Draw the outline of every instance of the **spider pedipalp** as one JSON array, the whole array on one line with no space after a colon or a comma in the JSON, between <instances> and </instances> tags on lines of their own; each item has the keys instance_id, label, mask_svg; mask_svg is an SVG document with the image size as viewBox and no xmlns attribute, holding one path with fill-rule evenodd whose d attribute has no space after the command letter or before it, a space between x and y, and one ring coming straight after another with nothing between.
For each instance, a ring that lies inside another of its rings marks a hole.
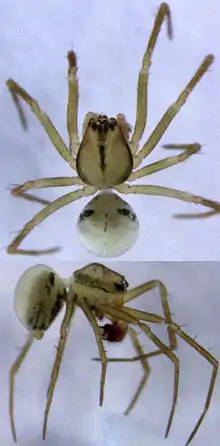
<instances>
[{"instance_id":1,"label":"spider pedipalp","mask_svg":"<svg viewBox=\"0 0 220 446\"><path fill-rule=\"evenodd\" d=\"M128 324L123 323L119 322L113 322L111 323L107 323L101 326L100 324L99 328L100 327L103 340L104 340L112 343L124 341L123 340L127 334L128 330Z\"/></svg>"}]
</instances>

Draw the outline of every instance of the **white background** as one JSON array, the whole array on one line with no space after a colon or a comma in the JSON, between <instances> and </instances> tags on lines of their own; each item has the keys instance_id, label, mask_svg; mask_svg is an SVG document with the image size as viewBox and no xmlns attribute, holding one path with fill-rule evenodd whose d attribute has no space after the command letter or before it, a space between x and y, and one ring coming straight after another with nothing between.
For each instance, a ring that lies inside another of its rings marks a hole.
<instances>
[{"instance_id":1,"label":"white background","mask_svg":"<svg viewBox=\"0 0 220 446\"><path fill-rule=\"evenodd\" d=\"M55 151L37 120L26 107L29 129L26 134L22 131L15 108L5 84L7 78L12 77L24 87L36 99L48 114L66 142L67 67L66 52L73 48L78 55L80 90L79 124L81 129L84 116L89 110L114 115L120 112L125 113L128 121L133 125L135 120L137 76L159 2L142 0L128 2L124 0L104 3L99 0L77 2L73 0L53 1L1 0L0 29L0 82L1 88L0 115L1 160L0 167L1 184L0 197L1 214L0 229L1 258L5 257L5 246L11 242L17 231L40 209L39 205L10 197L9 185L40 177L71 175L71 171ZM216 59L214 64L191 95L187 103L169 128L161 142L149 158L149 163L167 155L161 143L199 142L203 145L202 154L196 155L185 163L159 173L148 180L152 184L158 184L181 189L220 201L220 151L219 24L220 11L218 0L202 1L193 8L191 0L172 0L170 4L173 18L174 40L169 42L164 24L155 50L150 77L149 96L148 136L171 103L175 100L207 54L213 53ZM141 233L137 244L121 258L127 260L219 260L219 215L205 220L176 221L172 217L173 213L197 211L196 206L169 199L143 196L124 197L133 207L141 221ZM24 243L23 247L37 248L57 245L64 247L56 259L70 260L75 259L93 259L80 245L76 235L75 222L84 205L90 199L85 199L59 211L33 231ZM64 191L46 190L42 195L52 200Z\"/></svg>"},{"instance_id":2,"label":"white background","mask_svg":"<svg viewBox=\"0 0 220 446\"><path fill-rule=\"evenodd\" d=\"M180 384L178 405L169 438L165 441L164 434L172 400L173 378L173 366L165 356L150 359L150 363L152 371L148 384L133 412L127 417L122 416L142 376L142 369L138 363L128 364L110 364L108 369L104 403L102 408L98 407L100 368L99 364L92 362L91 358L97 355L96 344L90 327L80 310L78 310L70 333L49 418L48 433L45 445L62 446L142 446L146 444L154 446L183 446L201 413L208 389L212 367L189 346L180 340L176 353L180 359ZM211 349L211 353L220 361L219 317L220 311L219 288L220 264L215 262L116 262L111 264L111 268L125 275L131 287L152 279L164 280L169 293L169 301L174 320L190 335L206 349ZM19 444L25 446L42 444L41 433L46 392L58 340L61 317L58 318L41 342L36 341L16 380L15 414ZM0 443L9 446L13 445L9 426L8 411L8 377L9 369L25 339L25 330L18 321L13 311L13 291L17 281L24 269L19 262L13 270L10 263L4 262L1 266L1 294L2 298L0 332L0 355L1 359L0 378ZM192 445L197 446L219 446L220 406L220 380L218 376L212 402L206 418ZM156 290L141 297L132 303L135 307L162 315L158 291ZM128 338L122 344L112 345L105 343L108 356L134 356L134 351ZM49 262L62 277L69 277L74 270L85 265L81 262L61 263ZM138 331L140 341L146 352L154 350L154 345ZM163 342L167 342L166 328L151 326Z\"/></svg>"}]
</instances>

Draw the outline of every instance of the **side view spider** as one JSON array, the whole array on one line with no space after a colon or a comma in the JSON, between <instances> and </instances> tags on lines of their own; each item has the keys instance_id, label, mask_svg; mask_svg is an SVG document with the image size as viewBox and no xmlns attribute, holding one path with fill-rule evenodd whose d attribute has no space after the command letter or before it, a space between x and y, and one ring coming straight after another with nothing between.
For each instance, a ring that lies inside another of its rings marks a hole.
<instances>
[{"instance_id":1,"label":"side view spider","mask_svg":"<svg viewBox=\"0 0 220 446\"><path fill-rule=\"evenodd\" d=\"M175 165L186 160L200 150L200 144L172 144L164 146L168 149L179 149L183 152L176 156L167 157L140 168L141 164L153 150L180 109L184 105L192 91L212 64L214 59L212 54L207 55L177 99L167 110L141 149L139 145L146 126L148 99L148 80L152 56L163 22L167 20L168 39L172 39L172 29L171 14L168 4L161 2L144 56L138 78L136 119L132 136L130 137L131 129L123 114L119 113L116 118L97 113L90 112L86 114L83 126L81 143L78 134L78 101L79 101L77 72L78 68L76 54L72 50L68 54L68 90L67 125L69 140L68 148L48 117L41 109L36 101L12 79L7 80L7 85L18 110L23 128L27 127L26 119L20 103L20 97L28 104L44 128L56 150L75 172L78 176L66 177L43 178L25 182L11 190L12 195L43 204L44 208L25 224L23 228L7 248L8 254L19 254L36 255L56 252L61 248L55 247L50 249L30 250L21 249L19 245L34 228L52 214L61 208L81 198L97 194L84 209L79 217L77 226L81 243L92 253L103 257L120 255L133 245L138 235L138 220L132 208L118 195L113 193L113 189L117 192L123 194L137 194L161 196L201 205L210 208L208 212L202 215L207 217L220 212L220 203L186 192L166 187L151 185L129 185L134 181ZM67 186L79 186L79 188L60 197L51 202L30 195L27 191L32 189Z\"/></svg>"},{"instance_id":2,"label":"side view spider","mask_svg":"<svg viewBox=\"0 0 220 446\"><path fill-rule=\"evenodd\" d=\"M108 361L113 361L107 358L103 341L121 342L128 332L139 356L131 360L140 360L144 370L144 376L128 408L125 413L128 414L134 406L146 382L149 372L147 358L163 354L167 356L174 365L174 383L172 404L165 435L168 436L173 419L178 398L179 380L179 358L172 352L177 346L177 335L192 347L212 365L212 374L204 408L186 444L189 445L199 428L207 412L211 401L218 369L218 361L177 325L172 319L167 297L167 289L160 280L152 280L144 283L134 288L128 289L129 285L124 276L101 264L92 263L74 272L70 278L64 280L50 267L40 264L28 268L20 278L15 289L14 300L16 315L29 332L28 338L19 355L11 367L10 375L9 411L13 440L17 440L14 417L14 397L15 377L21 366L34 340L43 338L45 332L50 326L59 313L62 307L66 307L60 330L60 335L48 389L43 424L43 439L45 439L50 408L69 332L76 307L80 307L91 325L93 330L101 362L101 371L99 405L103 405L105 381ZM158 287L164 316L151 313L127 307L127 304L142 294ZM145 355L132 326L136 326L151 339L157 348L157 350ZM169 340L168 346L155 335L147 323L166 324ZM98 323L105 318L108 322L101 326Z\"/></svg>"}]
</instances>

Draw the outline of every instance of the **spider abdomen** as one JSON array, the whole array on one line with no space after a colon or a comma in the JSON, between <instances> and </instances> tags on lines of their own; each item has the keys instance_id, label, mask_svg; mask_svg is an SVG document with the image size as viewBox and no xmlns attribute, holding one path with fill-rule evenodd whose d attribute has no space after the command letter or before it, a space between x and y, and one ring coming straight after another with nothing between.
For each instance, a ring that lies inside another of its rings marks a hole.
<instances>
[{"instance_id":1,"label":"spider abdomen","mask_svg":"<svg viewBox=\"0 0 220 446\"><path fill-rule=\"evenodd\" d=\"M129 204L123 200L120 196L109 191L102 191L85 206L78 219L77 226L80 241L84 247L95 255L102 257L114 257L119 256L132 247L136 241L139 233L139 224L137 216Z\"/></svg>"},{"instance_id":2,"label":"spider abdomen","mask_svg":"<svg viewBox=\"0 0 220 446\"><path fill-rule=\"evenodd\" d=\"M59 275L50 268L45 265L36 265L29 268L25 272L20 278L16 287L14 297L14 305L17 316L22 324L30 331L36 334L47 330L63 306L66 290L63 282Z\"/></svg>"},{"instance_id":3,"label":"spider abdomen","mask_svg":"<svg viewBox=\"0 0 220 446\"><path fill-rule=\"evenodd\" d=\"M124 118L119 115L119 118L109 118L105 115L98 115L92 113L85 128L83 139L78 151L76 159L76 165L77 173L84 183L100 187L109 187L121 184L127 180L131 173L133 168L133 158L128 143L129 127Z\"/></svg>"}]
</instances>

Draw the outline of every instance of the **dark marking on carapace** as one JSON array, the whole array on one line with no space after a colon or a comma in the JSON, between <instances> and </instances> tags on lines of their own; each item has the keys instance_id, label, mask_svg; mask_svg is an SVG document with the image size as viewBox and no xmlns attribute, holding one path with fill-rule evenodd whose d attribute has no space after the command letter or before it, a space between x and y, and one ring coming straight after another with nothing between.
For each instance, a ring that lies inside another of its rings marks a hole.
<instances>
[{"instance_id":1,"label":"dark marking on carapace","mask_svg":"<svg viewBox=\"0 0 220 446\"><path fill-rule=\"evenodd\" d=\"M106 168L105 157L105 147L102 145L99 146L100 162L100 167L102 172L104 172Z\"/></svg>"}]
</instances>

